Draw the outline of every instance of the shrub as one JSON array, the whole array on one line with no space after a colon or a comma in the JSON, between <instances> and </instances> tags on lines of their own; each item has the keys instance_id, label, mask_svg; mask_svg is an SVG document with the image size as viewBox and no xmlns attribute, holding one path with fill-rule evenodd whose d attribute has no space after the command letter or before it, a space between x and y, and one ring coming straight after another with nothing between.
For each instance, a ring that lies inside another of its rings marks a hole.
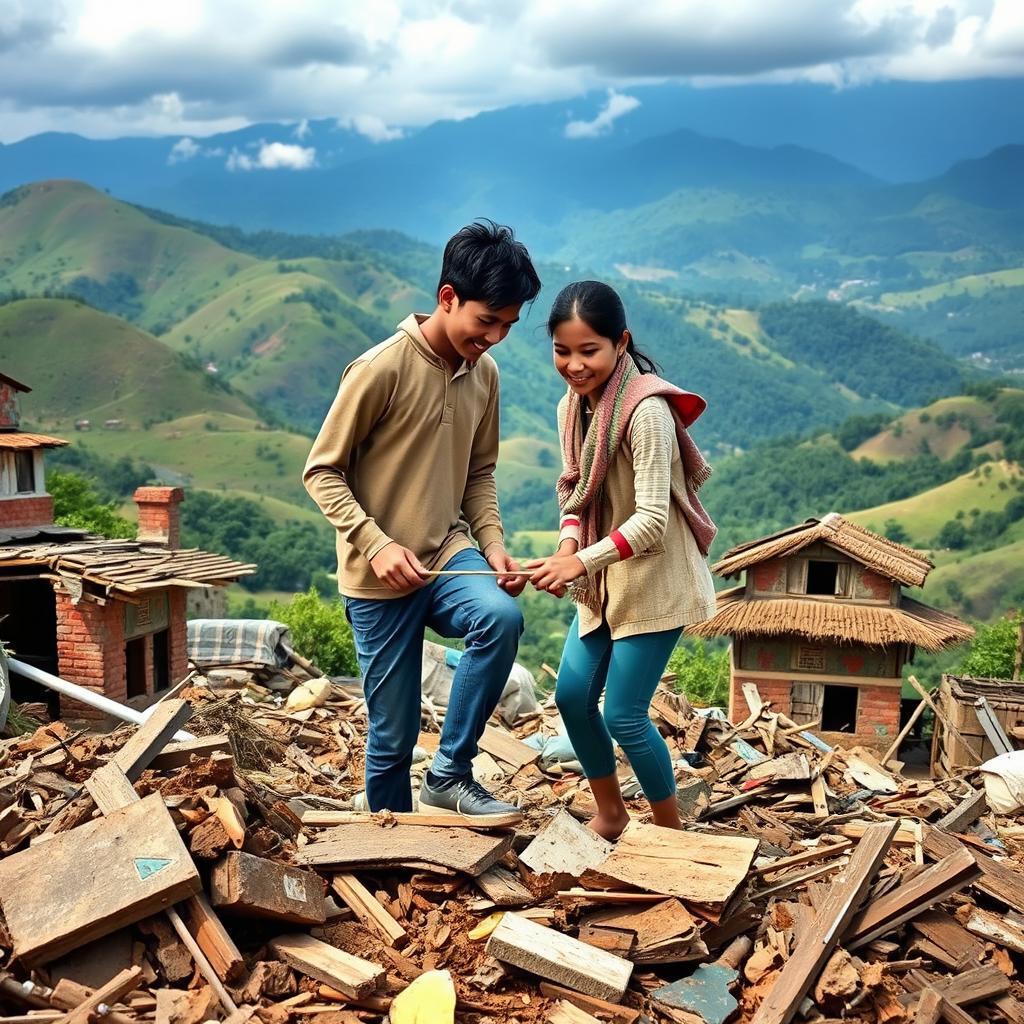
<instances>
[{"instance_id":1,"label":"shrub","mask_svg":"<svg viewBox=\"0 0 1024 1024\"><path fill-rule=\"evenodd\" d=\"M312 586L307 592L294 595L287 604L272 602L268 610L269 617L290 626L294 648L302 655L313 662L327 675L359 675L353 637L340 599L325 601Z\"/></svg>"},{"instance_id":2,"label":"shrub","mask_svg":"<svg viewBox=\"0 0 1024 1024\"><path fill-rule=\"evenodd\" d=\"M1010 679L1013 670L1015 650L1023 616L1019 611L1005 617L992 625L980 627L968 653L958 670L960 674L984 678Z\"/></svg>"},{"instance_id":3,"label":"shrub","mask_svg":"<svg viewBox=\"0 0 1024 1024\"><path fill-rule=\"evenodd\" d=\"M666 670L676 674L676 688L684 693L695 704L703 706L724 706L728 705L729 685L729 656L726 647L719 651L709 650L704 640L700 638L688 638L673 651Z\"/></svg>"}]
</instances>

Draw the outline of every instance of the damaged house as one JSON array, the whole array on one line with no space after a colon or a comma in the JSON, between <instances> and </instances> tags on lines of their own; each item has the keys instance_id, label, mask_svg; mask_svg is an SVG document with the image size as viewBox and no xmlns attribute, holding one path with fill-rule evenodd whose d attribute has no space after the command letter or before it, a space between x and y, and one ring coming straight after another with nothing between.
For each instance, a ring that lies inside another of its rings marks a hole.
<instances>
[{"instance_id":1,"label":"damaged house","mask_svg":"<svg viewBox=\"0 0 1024 1024\"><path fill-rule=\"evenodd\" d=\"M887 746L901 728L902 668L913 659L916 647L935 652L971 639L974 630L961 620L904 595L903 586L922 586L933 565L922 554L857 525L834 512L730 549L711 569L720 577L737 579L745 573L743 584L718 594L716 615L689 631L704 637L731 636L729 717L736 723L747 716L742 684L751 681L773 709L829 734L854 734L859 742Z\"/></svg>"},{"instance_id":2,"label":"damaged house","mask_svg":"<svg viewBox=\"0 0 1024 1024\"><path fill-rule=\"evenodd\" d=\"M135 540L113 540L92 536L86 530L54 525L53 500L45 488L44 452L67 444L66 440L20 430L18 397L32 389L12 378L0 374L0 638L20 661L121 702L145 705L187 674L185 597L190 589L224 586L253 571L255 566L241 564L221 555L180 547L180 503L185 496L181 487L139 487L134 496L138 509L138 534ZM15 676L14 699L45 701L51 713L88 717L96 712Z\"/></svg>"}]
</instances>

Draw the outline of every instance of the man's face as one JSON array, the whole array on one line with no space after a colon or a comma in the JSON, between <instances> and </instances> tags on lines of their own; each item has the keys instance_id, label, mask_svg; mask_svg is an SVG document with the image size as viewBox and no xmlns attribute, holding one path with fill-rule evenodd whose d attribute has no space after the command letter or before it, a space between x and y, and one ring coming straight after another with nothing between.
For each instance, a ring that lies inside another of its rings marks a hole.
<instances>
[{"instance_id":1,"label":"man's face","mask_svg":"<svg viewBox=\"0 0 1024 1024\"><path fill-rule=\"evenodd\" d=\"M445 325L449 341L460 358L471 364L477 361L483 353L502 341L519 318L521 304L510 305L500 309L493 309L481 301L471 300L463 302L453 294L450 311L447 315Z\"/></svg>"}]
</instances>

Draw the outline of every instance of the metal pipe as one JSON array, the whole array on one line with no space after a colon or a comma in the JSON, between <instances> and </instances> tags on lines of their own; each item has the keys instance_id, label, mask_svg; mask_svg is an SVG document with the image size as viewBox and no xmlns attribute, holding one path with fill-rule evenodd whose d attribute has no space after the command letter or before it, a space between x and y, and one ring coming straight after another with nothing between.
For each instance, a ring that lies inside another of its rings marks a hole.
<instances>
[{"instance_id":1,"label":"metal pipe","mask_svg":"<svg viewBox=\"0 0 1024 1024\"><path fill-rule=\"evenodd\" d=\"M12 672L120 720L137 725L143 724L156 706L155 704L141 712L88 689L12 658L7 661ZM194 735L184 730L178 730L173 737L176 742L195 739Z\"/></svg>"}]
</instances>

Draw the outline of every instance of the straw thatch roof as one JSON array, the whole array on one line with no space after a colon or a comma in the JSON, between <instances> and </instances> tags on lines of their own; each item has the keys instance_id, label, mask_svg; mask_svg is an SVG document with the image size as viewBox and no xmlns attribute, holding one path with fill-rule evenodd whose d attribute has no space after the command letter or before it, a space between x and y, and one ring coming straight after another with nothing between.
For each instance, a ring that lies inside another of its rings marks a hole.
<instances>
[{"instance_id":1,"label":"straw thatch roof","mask_svg":"<svg viewBox=\"0 0 1024 1024\"><path fill-rule=\"evenodd\" d=\"M838 643L862 643L874 646L887 646L898 643L913 644L930 651L937 651L970 640L975 631L961 620L916 601L904 597L900 607L840 603L828 598L799 597L746 599L743 586L719 593L716 614L704 622L687 628L687 633L708 638L723 635L743 637L792 635Z\"/></svg>"},{"instance_id":2,"label":"straw thatch roof","mask_svg":"<svg viewBox=\"0 0 1024 1024\"><path fill-rule=\"evenodd\" d=\"M712 571L724 577L738 576L741 571L764 561L793 554L815 542L823 542L848 555L884 576L905 585L921 586L934 565L919 552L894 542L853 523L837 513L830 513L820 519L812 518L797 526L734 547L712 566Z\"/></svg>"}]
</instances>

